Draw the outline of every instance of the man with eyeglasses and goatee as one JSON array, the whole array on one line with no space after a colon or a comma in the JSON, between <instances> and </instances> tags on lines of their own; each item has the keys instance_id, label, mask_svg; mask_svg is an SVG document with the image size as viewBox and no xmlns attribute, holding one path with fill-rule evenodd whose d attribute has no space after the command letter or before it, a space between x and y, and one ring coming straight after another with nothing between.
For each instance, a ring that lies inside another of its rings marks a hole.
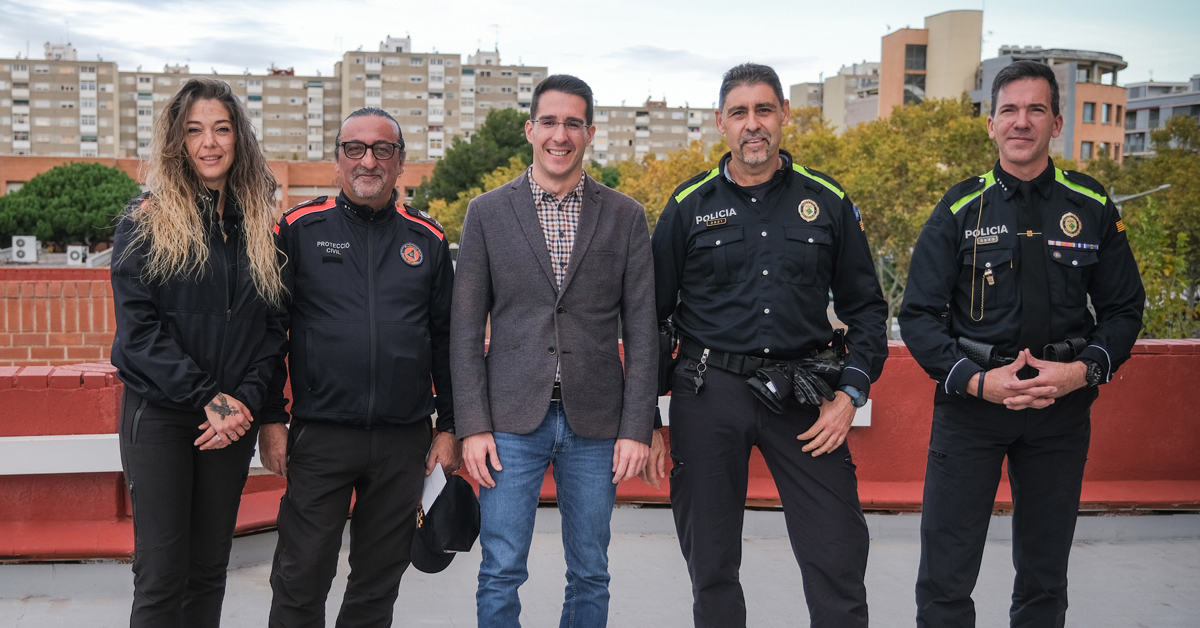
<instances>
[{"instance_id":1,"label":"man with eyeglasses and goatee","mask_svg":"<svg viewBox=\"0 0 1200 628\"><path fill-rule=\"evenodd\" d=\"M449 333L453 270L442 228L434 219L400 203L395 184L404 166L404 144L398 123L382 109L366 108L353 112L343 123L335 144L335 168L343 188L336 198L319 197L288 210L276 228L285 257L284 278L291 296L289 365L294 398L290 431L281 424L266 426L260 437L263 466L288 479L278 518L279 539L270 576L273 593L269 625L273 627L324 626L326 596L336 571L343 530L353 494L349 578L336 626L390 626L401 577L407 567L424 478L440 463L447 474L461 466L461 448L455 437L449 357ZM274 391L281 396L283 381L277 381ZM436 409L436 436L430 421Z\"/></svg>"},{"instance_id":2,"label":"man with eyeglasses and goatee","mask_svg":"<svg viewBox=\"0 0 1200 628\"><path fill-rule=\"evenodd\" d=\"M599 628L606 625L609 605L607 548L617 483L639 474L647 458L656 403L657 338L649 232L644 210L636 201L593 180L583 170L584 151L594 135L592 91L574 76L552 75L534 90L525 135L533 147L533 164L526 174L471 201L463 228L453 306L451 345L458 423L466 469L480 484L482 560L477 595L478 627L509 628L520 626L519 586L528 578L527 562L543 479L552 463L563 530L567 585L559 627ZM490 319L490 346L485 354L485 333ZM619 337L624 339L624 366L620 357Z\"/></svg>"}]
</instances>

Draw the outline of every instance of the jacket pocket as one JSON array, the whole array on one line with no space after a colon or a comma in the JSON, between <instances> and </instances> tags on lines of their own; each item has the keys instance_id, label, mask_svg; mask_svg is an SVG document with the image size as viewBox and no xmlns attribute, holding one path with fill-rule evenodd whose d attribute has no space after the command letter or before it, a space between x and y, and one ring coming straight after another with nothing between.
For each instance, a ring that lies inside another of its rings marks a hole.
<instances>
[{"instance_id":1,"label":"jacket pocket","mask_svg":"<svg viewBox=\"0 0 1200 628\"><path fill-rule=\"evenodd\" d=\"M432 401L431 359L432 355L430 336L427 327L395 323L379 323L377 329L378 347L377 354L375 415L383 417L408 418Z\"/></svg>"},{"instance_id":2,"label":"jacket pocket","mask_svg":"<svg viewBox=\"0 0 1200 628\"><path fill-rule=\"evenodd\" d=\"M142 399L134 413L130 430L130 444L136 444L141 420L148 403L147 399Z\"/></svg>"},{"instance_id":3,"label":"jacket pocket","mask_svg":"<svg viewBox=\"0 0 1200 628\"><path fill-rule=\"evenodd\" d=\"M785 230L786 244L784 266L784 278L788 283L810 287L829 287L832 275L832 237L829 232L818 227L788 226Z\"/></svg>"},{"instance_id":4,"label":"jacket pocket","mask_svg":"<svg viewBox=\"0 0 1200 628\"><path fill-rule=\"evenodd\" d=\"M958 285L963 301L970 302L970 310L975 317L983 310L1014 307L1019 288L1019 276L1013 267L1013 252L1010 247L989 249L967 250L961 256L962 269Z\"/></svg>"},{"instance_id":5,"label":"jacket pocket","mask_svg":"<svg viewBox=\"0 0 1200 628\"><path fill-rule=\"evenodd\" d=\"M1086 287L1094 265L1098 262L1098 250L1083 250L1049 247L1049 257L1052 262L1047 268L1051 303L1069 307L1081 307L1086 305Z\"/></svg>"},{"instance_id":6,"label":"jacket pocket","mask_svg":"<svg viewBox=\"0 0 1200 628\"><path fill-rule=\"evenodd\" d=\"M306 387L310 393L311 405L307 408L297 408L302 412L311 412L321 415L332 415L365 417L367 412L368 396L364 394L370 381L370 353L367 323L362 321L317 320L306 327L305 348L305 370L308 380ZM384 349L380 349L376 355L381 355Z\"/></svg>"},{"instance_id":7,"label":"jacket pocket","mask_svg":"<svg viewBox=\"0 0 1200 628\"><path fill-rule=\"evenodd\" d=\"M719 286L742 282L746 280L746 256L742 227L730 227L711 231L705 231L694 239L694 247L699 253L698 258L703 266L701 272L710 277L710 285Z\"/></svg>"}]
</instances>

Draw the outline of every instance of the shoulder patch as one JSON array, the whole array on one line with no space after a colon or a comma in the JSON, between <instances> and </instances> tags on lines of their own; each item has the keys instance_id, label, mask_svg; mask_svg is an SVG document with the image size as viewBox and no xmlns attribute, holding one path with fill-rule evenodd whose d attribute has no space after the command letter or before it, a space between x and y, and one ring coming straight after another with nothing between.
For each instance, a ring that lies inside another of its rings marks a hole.
<instances>
[{"instance_id":1,"label":"shoulder patch","mask_svg":"<svg viewBox=\"0 0 1200 628\"><path fill-rule=\"evenodd\" d=\"M792 167L794 171L823 186L831 191L841 199L845 199L845 193L837 183L829 176L793 163Z\"/></svg>"},{"instance_id":2,"label":"shoulder patch","mask_svg":"<svg viewBox=\"0 0 1200 628\"><path fill-rule=\"evenodd\" d=\"M321 196L316 198L304 201L289 209L284 212L285 216L293 212L306 207L323 204L328 200L328 196Z\"/></svg>"},{"instance_id":3,"label":"shoulder patch","mask_svg":"<svg viewBox=\"0 0 1200 628\"><path fill-rule=\"evenodd\" d=\"M417 210L407 205L397 205L397 212L403 217L412 222L422 225L428 229L440 240L444 240L444 228L438 222L425 212Z\"/></svg>"},{"instance_id":4,"label":"shoulder patch","mask_svg":"<svg viewBox=\"0 0 1200 628\"><path fill-rule=\"evenodd\" d=\"M1106 205L1108 200L1106 195L1103 192L1102 186L1092 178L1086 175L1072 171L1064 171L1055 167L1055 180L1060 184L1088 198L1090 198L1098 202L1102 205ZM1098 190L1092 188L1099 188L1099 192Z\"/></svg>"},{"instance_id":5,"label":"shoulder patch","mask_svg":"<svg viewBox=\"0 0 1200 628\"><path fill-rule=\"evenodd\" d=\"M994 170L989 170L986 174L956 184L947 194L945 198L952 214L957 214L961 209L980 196L988 189L996 184Z\"/></svg>"},{"instance_id":6,"label":"shoulder patch","mask_svg":"<svg viewBox=\"0 0 1200 628\"><path fill-rule=\"evenodd\" d=\"M720 171L719 166L710 171L696 176L689 180L691 183L685 182L686 187L678 192L674 197L677 203L682 202L685 198L707 182L719 175Z\"/></svg>"}]
</instances>

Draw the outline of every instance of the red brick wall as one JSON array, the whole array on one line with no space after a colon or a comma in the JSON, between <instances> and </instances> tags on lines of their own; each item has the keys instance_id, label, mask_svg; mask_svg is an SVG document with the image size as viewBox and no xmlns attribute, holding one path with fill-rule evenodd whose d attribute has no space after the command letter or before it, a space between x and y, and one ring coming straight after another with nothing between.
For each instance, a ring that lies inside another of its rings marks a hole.
<instances>
[{"instance_id":1,"label":"red brick wall","mask_svg":"<svg viewBox=\"0 0 1200 628\"><path fill-rule=\"evenodd\" d=\"M0 366L54 366L109 360L115 329L111 283L107 280L53 280L21 281L11 280L0 281Z\"/></svg>"}]
</instances>

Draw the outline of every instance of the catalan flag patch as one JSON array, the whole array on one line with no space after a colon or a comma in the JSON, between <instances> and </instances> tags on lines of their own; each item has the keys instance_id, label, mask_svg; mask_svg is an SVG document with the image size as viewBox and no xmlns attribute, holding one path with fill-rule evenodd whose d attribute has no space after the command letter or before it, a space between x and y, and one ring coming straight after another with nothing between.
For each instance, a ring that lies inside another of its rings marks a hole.
<instances>
[{"instance_id":1,"label":"catalan flag patch","mask_svg":"<svg viewBox=\"0 0 1200 628\"><path fill-rule=\"evenodd\" d=\"M1119 221L1116 221L1117 232L1121 232L1125 230L1125 226L1123 222L1123 220L1118 220Z\"/></svg>"}]
</instances>

